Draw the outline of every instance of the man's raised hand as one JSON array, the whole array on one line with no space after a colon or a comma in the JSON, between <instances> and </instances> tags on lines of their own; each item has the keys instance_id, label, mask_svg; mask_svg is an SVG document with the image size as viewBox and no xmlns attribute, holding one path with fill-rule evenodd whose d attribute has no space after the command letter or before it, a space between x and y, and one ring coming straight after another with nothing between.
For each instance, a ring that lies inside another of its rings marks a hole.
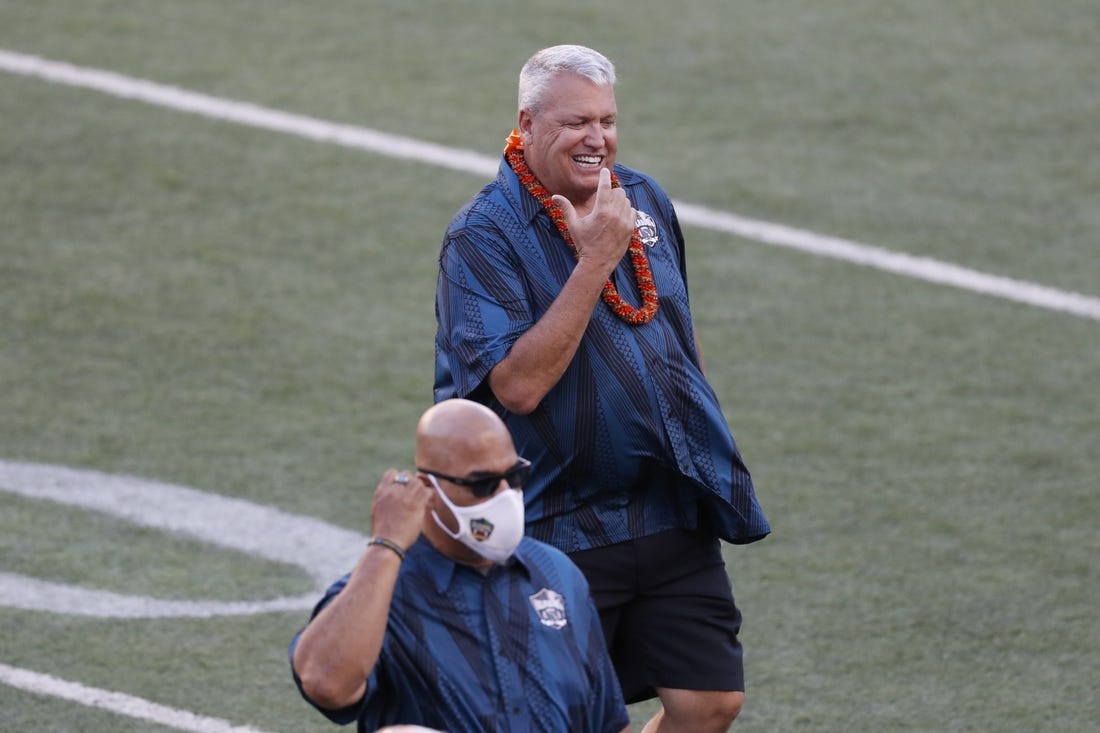
<instances>
[{"instance_id":1,"label":"man's raised hand","mask_svg":"<svg viewBox=\"0 0 1100 733\"><path fill-rule=\"evenodd\" d=\"M411 546L419 536L429 498L433 492L421 480L417 474L391 469L386 471L375 491L372 508L372 534L396 541L403 549Z\"/></svg>"},{"instance_id":2,"label":"man's raised hand","mask_svg":"<svg viewBox=\"0 0 1100 733\"><path fill-rule=\"evenodd\" d=\"M562 211L567 226L575 244L579 261L587 261L603 270L606 275L610 275L627 250L635 223L635 213L624 189L612 187L610 170L604 167L600 172L598 186L589 211L581 217L571 201L560 195L553 195L552 199Z\"/></svg>"}]
</instances>

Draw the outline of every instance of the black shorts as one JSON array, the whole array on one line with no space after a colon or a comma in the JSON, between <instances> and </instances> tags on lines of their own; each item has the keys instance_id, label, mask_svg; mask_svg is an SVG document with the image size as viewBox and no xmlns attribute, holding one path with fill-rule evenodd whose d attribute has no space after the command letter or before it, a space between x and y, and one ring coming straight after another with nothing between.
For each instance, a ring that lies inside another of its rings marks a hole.
<instances>
[{"instance_id":1,"label":"black shorts","mask_svg":"<svg viewBox=\"0 0 1100 733\"><path fill-rule=\"evenodd\" d=\"M718 539L704 532L673 530L638 539L569 555L585 574L602 621L604 634L628 704L656 697L656 688L699 690L744 691L742 648L738 638L742 617L736 605Z\"/></svg>"}]
</instances>

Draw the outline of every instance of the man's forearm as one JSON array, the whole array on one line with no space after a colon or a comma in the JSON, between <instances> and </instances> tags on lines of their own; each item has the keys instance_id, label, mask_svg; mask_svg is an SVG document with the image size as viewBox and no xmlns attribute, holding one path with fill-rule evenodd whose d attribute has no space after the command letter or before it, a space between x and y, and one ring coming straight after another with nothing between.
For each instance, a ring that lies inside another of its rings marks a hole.
<instances>
[{"instance_id":1,"label":"man's forearm","mask_svg":"<svg viewBox=\"0 0 1100 733\"><path fill-rule=\"evenodd\" d=\"M316 704L328 709L339 709L358 701L365 692L367 679L379 656L386 628L390 604L401 560L387 547L371 546L362 555L346 586L310 623L302 633L294 652L293 663L305 692Z\"/></svg>"},{"instance_id":2,"label":"man's forearm","mask_svg":"<svg viewBox=\"0 0 1100 733\"><path fill-rule=\"evenodd\" d=\"M489 385L497 399L511 412L525 414L533 411L564 373L573 359L599 299L606 277L601 272L578 265L563 288L542 318L516 341L508 355L489 374Z\"/></svg>"}]
</instances>

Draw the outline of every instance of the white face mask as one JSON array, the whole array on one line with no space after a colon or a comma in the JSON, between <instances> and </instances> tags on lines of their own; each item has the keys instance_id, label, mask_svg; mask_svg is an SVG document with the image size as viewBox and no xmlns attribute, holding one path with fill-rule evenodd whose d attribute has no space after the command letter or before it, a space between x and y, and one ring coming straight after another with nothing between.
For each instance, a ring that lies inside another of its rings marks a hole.
<instances>
[{"instance_id":1,"label":"white face mask","mask_svg":"<svg viewBox=\"0 0 1100 733\"><path fill-rule=\"evenodd\" d=\"M504 564L512 555L522 539L524 531L524 508L521 491L509 488L499 492L487 501L467 507L457 506L446 497L435 476L427 474L439 496L452 512L459 524L458 532L452 532L441 520L433 509L432 516L438 526L451 537L468 547L483 557L497 564Z\"/></svg>"}]
</instances>

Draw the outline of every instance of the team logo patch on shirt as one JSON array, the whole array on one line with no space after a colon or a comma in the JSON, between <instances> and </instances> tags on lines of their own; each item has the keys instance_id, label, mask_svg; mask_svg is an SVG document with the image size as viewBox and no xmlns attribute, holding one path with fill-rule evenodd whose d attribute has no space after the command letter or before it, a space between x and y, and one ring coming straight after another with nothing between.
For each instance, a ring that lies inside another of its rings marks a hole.
<instances>
[{"instance_id":1,"label":"team logo patch on shirt","mask_svg":"<svg viewBox=\"0 0 1100 733\"><path fill-rule=\"evenodd\" d=\"M490 538L494 528L494 525L486 519L482 518L470 520L470 531L472 536L479 541L484 541Z\"/></svg>"},{"instance_id":2,"label":"team logo patch on shirt","mask_svg":"<svg viewBox=\"0 0 1100 733\"><path fill-rule=\"evenodd\" d=\"M552 590L545 588L528 597L542 624L557 629L563 628L567 623L563 596Z\"/></svg>"},{"instance_id":3,"label":"team logo patch on shirt","mask_svg":"<svg viewBox=\"0 0 1100 733\"><path fill-rule=\"evenodd\" d=\"M642 243L649 247L653 246L658 242L659 236L657 226L655 220L647 213L639 209L636 212L636 219L635 226L638 231Z\"/></svg>"}]
</instances>

